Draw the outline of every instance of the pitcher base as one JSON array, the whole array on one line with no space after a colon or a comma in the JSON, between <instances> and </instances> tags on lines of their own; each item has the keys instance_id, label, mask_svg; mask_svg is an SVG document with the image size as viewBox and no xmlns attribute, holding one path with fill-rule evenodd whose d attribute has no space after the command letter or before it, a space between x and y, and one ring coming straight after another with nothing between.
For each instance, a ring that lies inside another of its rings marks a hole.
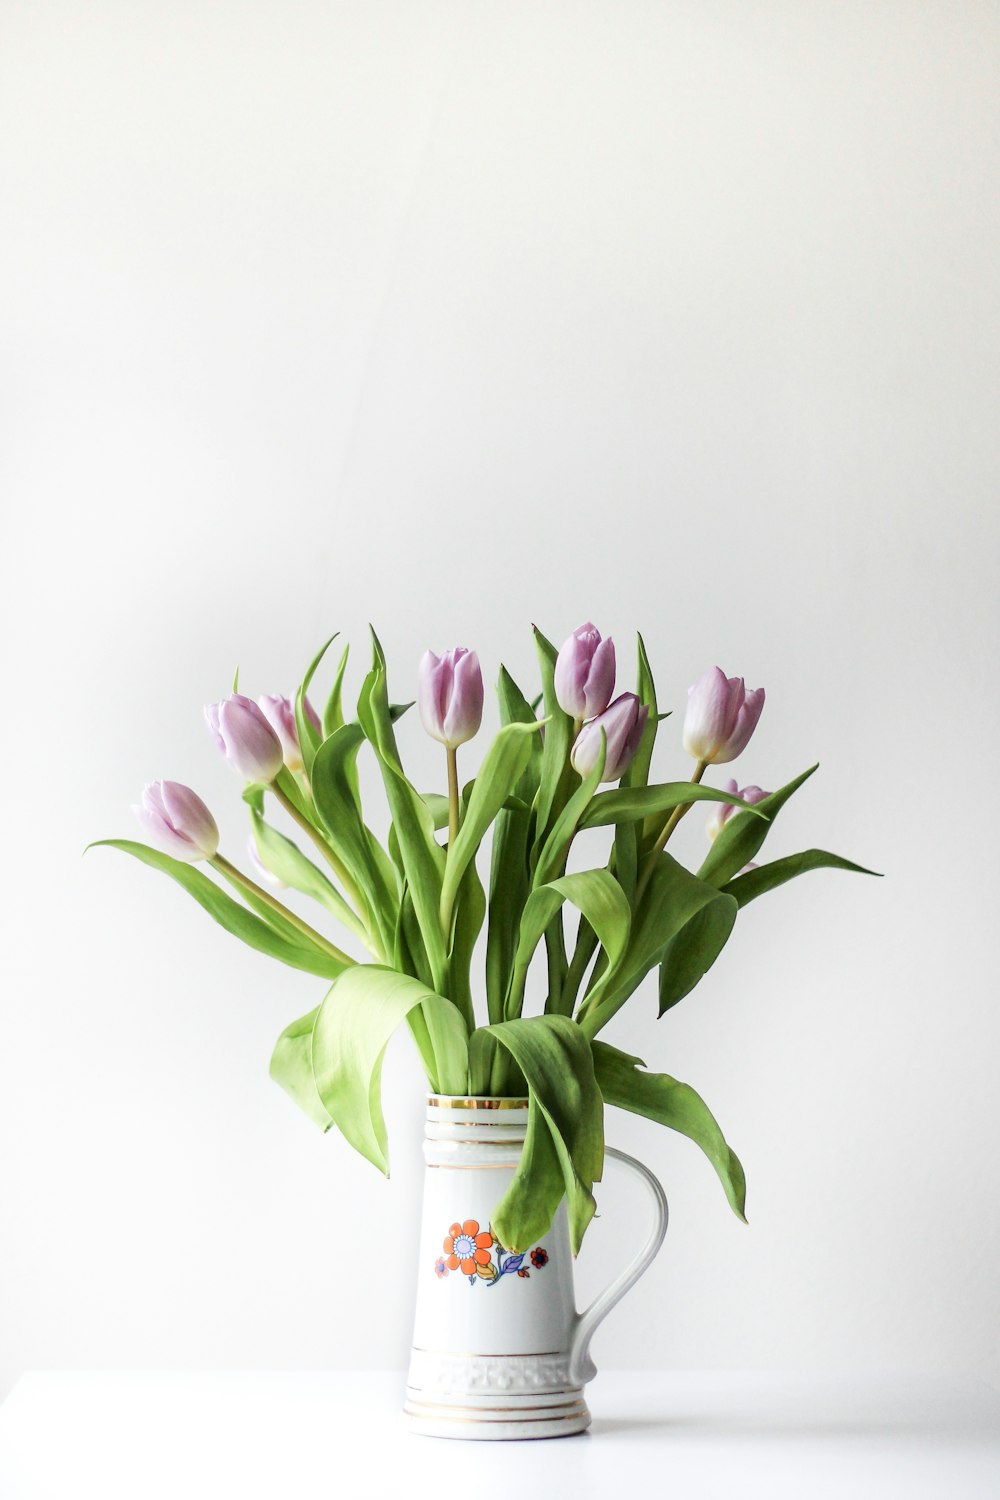
<instances>
[{"instance_id":1,"label":"pitcher base","mask_svg":"<svg viewBox=\"0 0 1000 1500\"><path fill-rule=\"evenodd\" d=\"M454 1399L440 1396L428 1397L427 1393L408 1387L403 1412L409 1430L421 1435L466 1440L519 1440L568 1436L584 1431L590 1425L591 1417L580 1387L557 1393L533 1393L519 1397L506 1392L456 1393Z\"/></svg>"}]
</instances>

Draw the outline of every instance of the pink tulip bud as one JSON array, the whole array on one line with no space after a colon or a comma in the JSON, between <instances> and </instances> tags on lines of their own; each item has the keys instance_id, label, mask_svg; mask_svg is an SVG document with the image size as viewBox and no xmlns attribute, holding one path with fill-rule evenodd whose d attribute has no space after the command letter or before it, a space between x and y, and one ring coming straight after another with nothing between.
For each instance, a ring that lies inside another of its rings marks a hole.
<instances>
[{"instance_id":1,"label":"pink tulip bud","mask_svg":"<svg viewBox=\"0 0 1000 1500\"><path fill-rule=\"evenodd\" d=\"M205 708L205 716L217 745L229 763L249 782L271 783L282 768L283 758L281 741L256 703L241 694L234 693L227 698Z\"/></svg>"},{"instance_id":2,"label":"pink tulip bud","mask_svg":"<svg viewBox=\"0 0 1000 1500\"><path fill-rule=\"evenodd\" d=\"M739 810L732 804L716 804L706 826L706 831L710 840L714 841L730 817ZM730 795L739 797L746 805L754 806L771 794L757 786L751 785L739 791L737 781L730 778L723 789Z\"/></svg>"},{"instance_id":3,"label":"pink tulip bud","mask_svg":"<svg viewBox=\"0 0 1000 1500\"><path fill-rule=\"evenodd\" d=\"M281 743L285 765L290 771L297 772L304 768L293 703L289 698L279 695L264 695L258 699L258 706ZM305 703L306 717L316 730L321 732L320 719L307 697Z\"/></svg>"},{"instance_id":4,"label":"pink tulip bud","mask_svg":"<svg viewBox=\"0 0 1000 1500\"><path fill-rule=\"evenodd\" d=\"M454 748L472 738L481 726L484 698L483 680L477 654L464 648L455 648L438 657L428 649L419 664L417 698L421 721L427 733L450 748Z\"/></svg>"},{"instance_id":5,"label":"pink tulip bud","mask_svg":"<svg viewBox=\"0 0 1000 1500\"><path fill-rule=\"evenodd\" d=\"M615 648L611 638L604 639L592 624L586 623L574 631L561 648L555 666L554 685L557 702L564 712L576 721L584 721L604 712L610 701L614 689L616 670Z\"/></svg>"},{"instance_id":6,"label":"pink tulip bud","mask_svg":"<svg viewBox=\"0 0 1000 1500\"><path fill-rule=\"evenodd\" d=\"M142 794L141 805L134 808L139 821L146 833L160 849L181 861L192 862L211 858L217 853L220 837L218 827L209 809L193 790L182 784L171 781L157 781L146 786Z\"/></svg>"},{"instance_id":7,"label":"pink tulip bud","mask_svg":"<svg viewBox=\"0 0 1000 1500\"><path fill-rule=\"evenodd\" d=\"M596 767L600 752L601 731L607 740L606 758L602 782L617 781L628 768L639 746L648 716L648 706L642 704L635 694L627 692L621 695L601 714L585 725L578 735L571 752L571 763L581 777L586 778Z\"/></svg>"},{"instance_id":8,"label":"pink tulip bud","mask_svg":"<svg viewBox=\"0 0 1000 1500\"><path fill-rule=\"evenodd\" d=\"M684 748L695 760L718 764L734 760L745 748L755 729L764 704L764 688L747 692L742 678L727 679L721 669L714 667L705 673L689 690L683 733Z\"/></svg>"}]
</instances>

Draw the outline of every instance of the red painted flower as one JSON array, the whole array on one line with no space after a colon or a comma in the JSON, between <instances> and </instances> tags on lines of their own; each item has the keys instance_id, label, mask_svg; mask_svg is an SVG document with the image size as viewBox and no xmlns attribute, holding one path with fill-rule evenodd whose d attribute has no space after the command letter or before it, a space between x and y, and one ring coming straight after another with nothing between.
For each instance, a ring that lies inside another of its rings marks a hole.
<instances>
[{"instance_id":1,"label":"red painted flower","mask_svg":"<svg viewBox=\"0 0 1000 1500\"><path fill-rule=\"evenodd\" d=\"M488 1265L491 1259L492 1233L480 1231L479 1221L469 1219L460 1224L454 1222L443 1242L446 1266L451 1270L460 1270L466 1275L475 1275L477 1265Z\"/></svg>"},{"instance_id":2,"label":"red painted flower","mask_svg":"<svg viewBox=\"0 0 1000 1500\"><path fill-rule=\"evenodd\" d=\"M537 1269L544 1267L547 1263L549 1258L546 1249L539 1247L531 1252L530 1258L533 1266Z\"/></svg>"},{"instance_id":3,"label":"red painted flower","mask_svg":"<svg viewBox=\"0 0 1000 1500\"><path fill-rule=\"evenodd\" d=\"M434 1269L436 1274L439 1278L445 1277L448 1273L448 1267L445 1261L444 1257L440 1257L436 1260Z\"/></svg>"}]
</instances>

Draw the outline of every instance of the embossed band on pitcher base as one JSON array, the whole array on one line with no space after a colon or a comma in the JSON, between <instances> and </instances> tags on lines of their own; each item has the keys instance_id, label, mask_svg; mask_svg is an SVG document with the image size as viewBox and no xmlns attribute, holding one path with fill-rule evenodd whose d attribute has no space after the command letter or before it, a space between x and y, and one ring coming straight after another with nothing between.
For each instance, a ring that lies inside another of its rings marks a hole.
<instances>
[{"instance_id":1,"label":"embossed band on pitcher base","mask_svg":"<svg viewBox=\"0 0 1000 1500\"><path fill-rule=\"evenodd\" d=\"M580 1386L569 1384L569 1359L565 1353L507 1356L471 1355L466 1357L426 1350L413 1349L404 1412L411 1430L427 1436L493 1440L543 1438L571 1435L585 1430L592 1421Z\"/></svg>"}]
</instances>

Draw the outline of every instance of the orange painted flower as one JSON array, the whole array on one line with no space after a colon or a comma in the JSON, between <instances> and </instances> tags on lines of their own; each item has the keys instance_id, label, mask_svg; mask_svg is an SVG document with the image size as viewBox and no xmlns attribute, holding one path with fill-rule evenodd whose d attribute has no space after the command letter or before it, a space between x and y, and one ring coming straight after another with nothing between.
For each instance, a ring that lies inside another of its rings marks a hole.
<instances>
[{"instance_id":1,"label":"orange painted flower","mask_svg":"<svg viewBox=\"0 0 1000 1500\"><path fill-rule=\"evenodd\" d=\"M446 1264L451 1271L460 1269L466 1275L476 1275L476 1265L486 1265L490 1262L493 1237L489 1231L480 1232L479 1222L470 1219L461 1224L455 1222L443 1242Z\"/></svg>"}]
</instances>

